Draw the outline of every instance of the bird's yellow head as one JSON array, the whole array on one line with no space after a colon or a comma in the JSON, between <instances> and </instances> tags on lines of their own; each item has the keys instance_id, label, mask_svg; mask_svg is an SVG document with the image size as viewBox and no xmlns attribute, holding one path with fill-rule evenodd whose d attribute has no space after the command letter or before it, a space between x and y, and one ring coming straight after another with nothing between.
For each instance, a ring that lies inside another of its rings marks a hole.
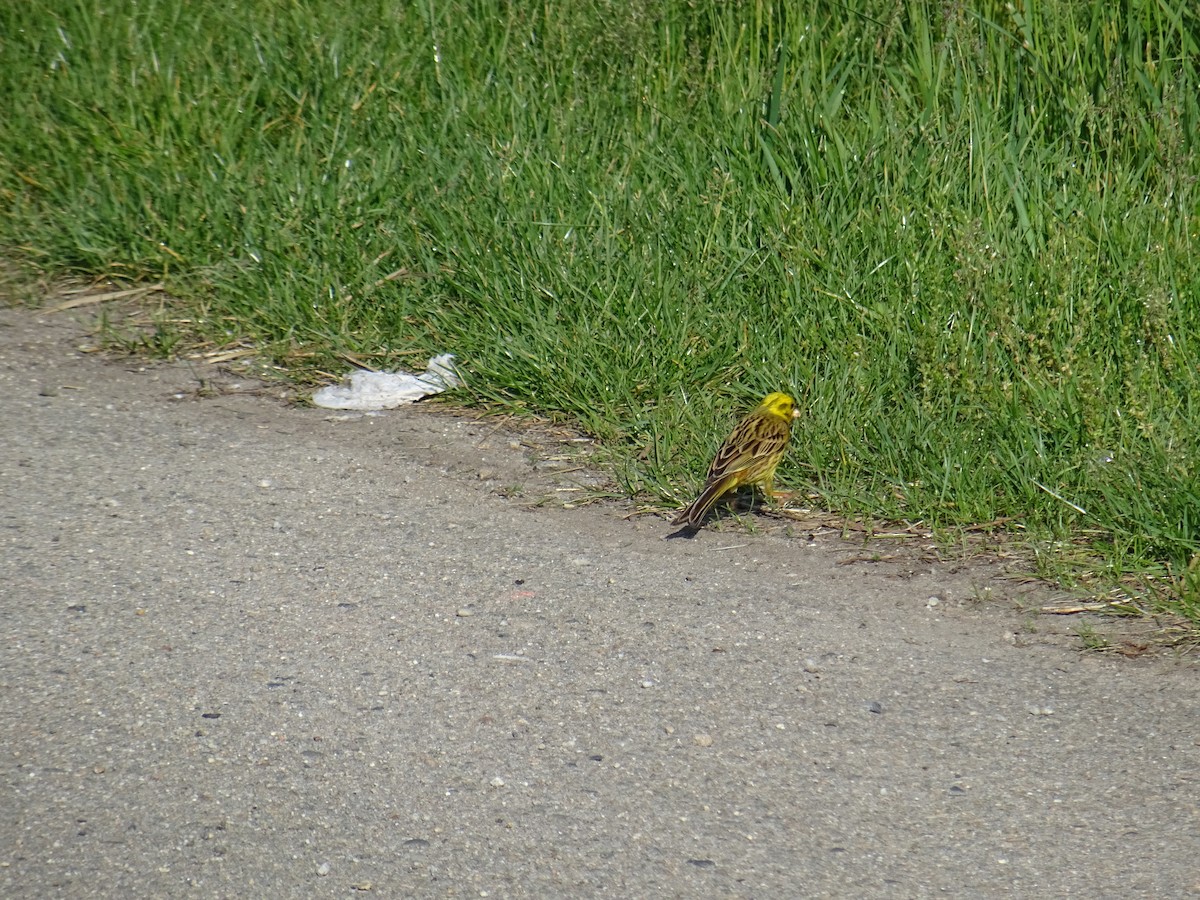
<instances>
[{"instance_id":1,"label":"bird's yellow head","mask_svg":"<svg viewBox=\"0 0 1200 900\"><path fill-rule=\"evenodd\" d=\"M758 409L765 413L789 420L799 416L799 411L793 397L781 392L774 392L767 395L759 405Z\"/></svg>"}]
</instances>

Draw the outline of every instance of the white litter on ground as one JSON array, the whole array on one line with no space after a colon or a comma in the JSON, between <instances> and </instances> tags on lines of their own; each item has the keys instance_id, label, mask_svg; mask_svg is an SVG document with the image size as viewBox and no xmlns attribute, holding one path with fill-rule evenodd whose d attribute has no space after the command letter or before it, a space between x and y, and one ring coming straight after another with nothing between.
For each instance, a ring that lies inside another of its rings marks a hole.
<instances>
[{"instance_id":1,"label":"white litter on ground","mask_svg":"<svg viewBox=\"0 0 1200 900\"><path fill-rule=\"evenodd\" d=\"M382 372L356 371L349 374L340 385L323 387L313 394L314 405L331 409L369 411L395 408L463 384L455 368L453 354L443 354L429 359L426 371L421 376L403 372Z\"/></svg>"}]
</instances>

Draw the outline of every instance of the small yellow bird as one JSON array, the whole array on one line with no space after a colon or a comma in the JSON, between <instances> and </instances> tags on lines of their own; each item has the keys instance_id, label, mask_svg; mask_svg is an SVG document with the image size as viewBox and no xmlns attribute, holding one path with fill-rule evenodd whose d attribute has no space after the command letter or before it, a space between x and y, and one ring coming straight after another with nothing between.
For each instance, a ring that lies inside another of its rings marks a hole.
<instances>
[{"instance_id":1,"label":"small yellow bird","mask_svg":"<svg viewBox=\"0 0 1200 900\"><path fill-rule=\"evenodd\" d=\"M736 426L717 453L708 471L705 487L696 499L677 516L672 523L694 529L699 528L705 517L721 496L742 486L758 486L768 498L774 498L773 479L776 468L784 456L790 436L792 420L800 414L795 402L787 393L775 392L766 396L759 405Z\"/></svg>"}]
</instances>

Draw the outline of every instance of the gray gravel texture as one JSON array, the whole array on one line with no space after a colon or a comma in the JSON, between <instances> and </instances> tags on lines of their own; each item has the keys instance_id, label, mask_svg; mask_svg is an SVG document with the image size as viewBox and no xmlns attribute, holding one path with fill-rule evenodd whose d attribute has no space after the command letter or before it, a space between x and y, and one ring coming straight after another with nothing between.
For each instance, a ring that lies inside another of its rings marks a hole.
<instances>
[{"instance_id":1,"label":"gray gravel texture","mask_svg":"<svg viewBox=\"0 0 1200 900\"><path fill-rule=\"evenodd\" d=\"M1076 652L1061 620L1038 616L1039 591L989 565L864 551L827 533L793 533L767 517L763 534L707 529L692 540L664 540L671 527L615 504L569 508L573 448L426 406L363 417L294 406L200 365L107 360L78 350L89 339L74 314L0 310L0 587L4 642L0 665L0 893L5 897L988 897L1169 897L1200 893L1200 673L1185 659L1130 660Z\"/></svg>"}]
</instances>

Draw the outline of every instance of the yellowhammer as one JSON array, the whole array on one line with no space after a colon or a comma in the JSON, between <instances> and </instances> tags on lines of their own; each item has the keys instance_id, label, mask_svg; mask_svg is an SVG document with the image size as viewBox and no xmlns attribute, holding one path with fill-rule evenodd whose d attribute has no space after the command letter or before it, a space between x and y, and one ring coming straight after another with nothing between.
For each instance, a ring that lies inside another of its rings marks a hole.
<instances>
[{"instance_id":1,"label":"yellowhammer","mask_svg":"<svg viewBox=\"0 0 1200 900\"><path fill-rule=\"evenodd\" d=\"M717 453L709 469L704 489L695 500L676 517L672 524L698 528L717 500L726 493L742 486L758 486L768 498L773 498L773 475L786 450L792 421L799 413L793 398L781 392L775 392L766 396L761 403L736 426Z\"/></svg>"}]
</instances>

